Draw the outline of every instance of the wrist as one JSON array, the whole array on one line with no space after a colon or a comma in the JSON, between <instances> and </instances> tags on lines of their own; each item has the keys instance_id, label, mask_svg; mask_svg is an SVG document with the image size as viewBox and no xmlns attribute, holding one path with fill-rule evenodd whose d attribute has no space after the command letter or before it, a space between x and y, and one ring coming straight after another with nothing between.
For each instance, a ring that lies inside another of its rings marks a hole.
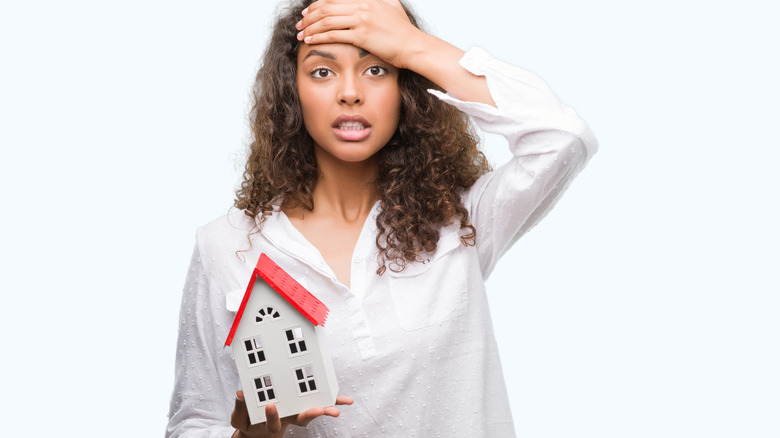
<instances>
[{"instance_id":1,"label":"wrist","mask_svg":"<svg viewBox=\"0 0 780 438\"><path fill-rule=\"evenodd\" d=\"M438 39L434 36L426 33L419 29L413 27L412 33L406 38L401 41L403 49L399 54L396 66L400 68L416 71L420 66L421 61L424 61L430 53L435 52Z\"/></svg>"}]
</instances>

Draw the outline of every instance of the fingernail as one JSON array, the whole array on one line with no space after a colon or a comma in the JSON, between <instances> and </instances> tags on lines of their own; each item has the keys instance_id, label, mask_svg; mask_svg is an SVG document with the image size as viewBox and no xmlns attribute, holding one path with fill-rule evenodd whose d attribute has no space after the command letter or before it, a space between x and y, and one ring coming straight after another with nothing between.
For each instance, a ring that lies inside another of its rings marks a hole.
<instances>
[{"instance_id":1,"label":"fingernail","mask_svg":"<svg viewBox=\"0 0 780 438\"><path fill-rule=\"evenodd\" d=\"M309 44L312 38L311 36L308 36L304 38L304 42L308 44L308 42Z\"/></svg>"},{"instance_id":2,"label":"fingernail","mask_svg":"<svg viewBox=\"0 0 780 438\"><path fill-rule=\"evenodd\" d=\"M302 28L302 20L300 21L298 21L295 26L297 28L295 29L301 30Z\"/></svg>"},{"instance_id":3,"label":"fingernail","mask_svg":"<svg viewBox=\"0 0 780 438\"><path fill-rule=\"evenodd\" d=\"M297 34L297 38L300 42L300 40L303 40L303 31L301 31Z\"/></svg>"},{"instance_id":4,"label":"fingernail","mask_svg":"<svg viewBox=\"0 0 780 438\"><path fill-rule=\"evenodd\" d=\"M308 8L307 6L304 10L303 8L302 15L305 16L308 14Z\"/></svg>"}]
</instances>

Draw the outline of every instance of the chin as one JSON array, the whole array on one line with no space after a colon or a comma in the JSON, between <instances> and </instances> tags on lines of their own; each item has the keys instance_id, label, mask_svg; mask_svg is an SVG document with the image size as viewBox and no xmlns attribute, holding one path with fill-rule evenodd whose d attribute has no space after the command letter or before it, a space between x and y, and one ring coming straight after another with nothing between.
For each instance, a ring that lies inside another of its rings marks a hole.
<instances>
[{"instance_id":1,"label":"chin","mask_svg":"<svg viewBox=\"0 0 780 438\"><path fill-rule=\"evenodd\" d=\"M363 163L373 161L377 158L377 154L382 147L373 147L370 145L360 144L358 141L353 143L334 145L334 147L324 147L317 145L319 152L320 158L330 157L336 161L353 164Z\"/></svg>"}]
</instances>

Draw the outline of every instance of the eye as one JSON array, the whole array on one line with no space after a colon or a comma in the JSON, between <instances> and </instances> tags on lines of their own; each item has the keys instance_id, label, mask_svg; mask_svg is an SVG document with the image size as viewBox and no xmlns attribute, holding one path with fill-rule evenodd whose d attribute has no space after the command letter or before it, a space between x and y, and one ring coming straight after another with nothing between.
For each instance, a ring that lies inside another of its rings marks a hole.
<instances>
[{"instance_id":1,"label":"eye","mask_svg":"<svg viewBox=\"0 0 780 438\"><path fill-rule=\"evenodd\" d=\"M317 68L310 73L312 77L317 78L326 78L332 76L333 72L330 70L326 68Z\"/></svg>"},{"instance_id":2,"label":"eye","mask_svg":"<svg viewBox=\"0 0 780 438\"><path fill-rule=\"evenodd\" d=\"M367 69L365 73L369 76L381 76L387 73L387 69L381 66L372 66Z\"/></svg>"}]
</instances>

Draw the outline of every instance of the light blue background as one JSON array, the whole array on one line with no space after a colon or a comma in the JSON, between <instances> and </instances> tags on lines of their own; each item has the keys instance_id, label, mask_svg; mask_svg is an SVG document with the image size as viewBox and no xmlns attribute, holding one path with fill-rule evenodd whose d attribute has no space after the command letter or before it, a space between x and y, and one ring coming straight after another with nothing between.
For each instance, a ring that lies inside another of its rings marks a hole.
<instances>
[{"instance_id":1,"label":"light blue background","mask_svg":"<svg viewBox=\"0 0 780 438\"><path fill-rule=\"evenodd\" d=\"M638 2L557 0L538 2L424 0L415 5L434 33L463 48L479 44L500 58L538 73L592 125L602 148L552 213L505 256L489 282L493 315L519 437L780 437L780 284L778 277L779 100L776 11L769 2L673 1ZM1 308L3 436L46 433L62 436L162 436L172 384L179 300L196 227L228 211L247 140L248 92L265 43L274 2L260 0L220 2L135 1L7 2L0 6L0 76L3 304ZM500 138L486 137L488 155L499 163L508 157Z\"/></svg>"}]
</instances>

